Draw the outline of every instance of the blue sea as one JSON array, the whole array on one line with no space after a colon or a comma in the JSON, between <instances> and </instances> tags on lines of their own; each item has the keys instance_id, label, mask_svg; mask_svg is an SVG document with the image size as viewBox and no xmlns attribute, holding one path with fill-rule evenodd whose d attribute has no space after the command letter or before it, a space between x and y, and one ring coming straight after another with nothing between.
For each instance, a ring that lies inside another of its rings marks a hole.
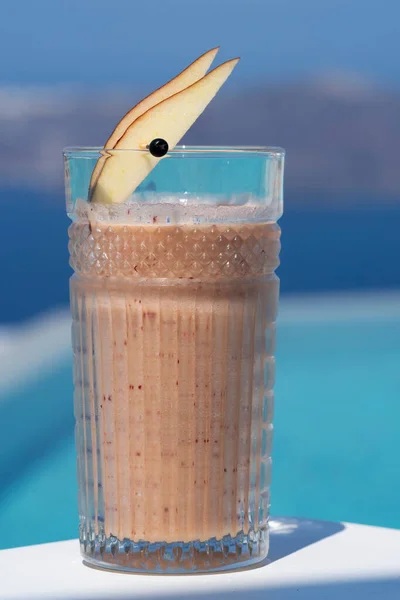
<instances>
[{"instance_id":1,"label":"blue sea","mask_svg":"<svg viewBox=\"0 0 400 600\"><path fill-rule=\"evenodd\" d=\"M341 198L323 202L316 198L288 194L286 198L284 215L280 222L282 229L282 251L279 272L282 294L400 288L400 200L380 201ZM68 264L67 235L68 219L65 214L63 190L52 194L40 194L31 190L15 189L0 189L0 201L2 208L2 229L0 239L0 255L8 258L2 262L2 275L6 285L1 298L0 323L16 323L55 307L66 306L69 300L68 282L71 272Z\"/></svg>"}]
</instances>

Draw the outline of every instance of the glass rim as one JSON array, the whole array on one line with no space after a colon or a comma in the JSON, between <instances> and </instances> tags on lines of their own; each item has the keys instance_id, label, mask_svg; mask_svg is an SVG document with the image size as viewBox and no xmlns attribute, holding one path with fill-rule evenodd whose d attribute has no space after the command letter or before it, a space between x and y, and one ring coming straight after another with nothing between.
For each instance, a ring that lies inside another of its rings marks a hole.
<instances>
[{"instance_id":1,"label":"glass rim","mask_svg":"<svg viewBox=\"0 0 400 600\"><path fill-rule=\"evenodd\" d=\"M285 151L282 147L264 146L235 146L177 145L173 149L169 150L163 158L176 158L186 156L216 158L224 155L228 155L233 158L241 158L255 155L267 158L281 158L285 156ZM109 152L118 153L126 153L130 152L141 153L149 153L147 148L118 149L93 146L68 146L63 149L63 155L69 158L73 157L88 158L98 158L99 154L105 154Z\"/></svg>"}]
</instances>

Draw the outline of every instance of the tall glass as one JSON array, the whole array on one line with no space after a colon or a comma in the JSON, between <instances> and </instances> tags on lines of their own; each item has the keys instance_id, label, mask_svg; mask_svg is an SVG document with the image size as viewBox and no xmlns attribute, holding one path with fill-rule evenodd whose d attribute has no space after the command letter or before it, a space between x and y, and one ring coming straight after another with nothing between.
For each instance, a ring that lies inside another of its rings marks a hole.
<instances>
[{"instance_id":1,"label":"tall glass","mask_svg":"<svg viewBox=\"0 0 400 600\"><path fill-rule=\"evenodd\" d=\"M76 434L81 552L88 564L127 571L164 572L204 572L233 568L262 561L268 554L275 335L279 282L274 272L279 263L280 230L276 222L282 213L283 150L276 148L232 148L178 147L167 155L124 205L97 205L87 201L90 177L100 153L100 149L65 149L67 211L72 220L69 230L70 263L75 272L70 285L73 334ZM111 152L142 152L134 149Z\"/></svg>"}]
</instances>

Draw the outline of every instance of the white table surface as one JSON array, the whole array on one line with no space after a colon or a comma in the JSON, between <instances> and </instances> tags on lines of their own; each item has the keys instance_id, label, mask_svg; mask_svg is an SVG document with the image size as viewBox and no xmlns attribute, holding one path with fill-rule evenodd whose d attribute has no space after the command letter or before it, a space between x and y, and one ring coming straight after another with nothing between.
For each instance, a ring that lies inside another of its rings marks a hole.
<instances>
[{"instance_id":1,"label":"white table surface","mask_svg":"<svg viewBox=\"0 0 400 600\"><path fill-rule=\"evenodd\" d=\"M82 564L77 540L0 551L0 600L37 600L62 600L145 599L232 600L243 598L250 600L357 600L400 600L400 530L395 530L351 524L280 518L272 521L270 563L254 569L220 574L184 576L149 576L113 573L88 568Z\"/></svg>"}]
</instances>

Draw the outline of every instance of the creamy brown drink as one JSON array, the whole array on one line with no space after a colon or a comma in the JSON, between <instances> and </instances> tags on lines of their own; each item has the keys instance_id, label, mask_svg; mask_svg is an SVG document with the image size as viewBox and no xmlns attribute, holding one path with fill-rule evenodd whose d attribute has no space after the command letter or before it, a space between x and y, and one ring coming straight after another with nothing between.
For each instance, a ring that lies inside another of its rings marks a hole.
<instances>
[{"instance_id":1,"label":"creamy brown drink","mask_svg":"<svg viewBox=\"0 0 400 600\"><path fill-rule=\"evenodd\" d=\"M100 224L90 230L88 224L75 223L70 228L72 264L81 277L72 281L71 297L74 326L75 367L82 386L77 385L77 395L85 394L84 411L77 414L78 428L83 427L81 476L88 477L86 502L91 496L94 532L104 528L104 535L153 542L186 542L237 535L266 525L270 460L274 327L278 297L278 281L273 275L279 249L279 229L272 223L191 226ZM100 271L95 253L108 256Z\"/></svg>"}]
</instances>

